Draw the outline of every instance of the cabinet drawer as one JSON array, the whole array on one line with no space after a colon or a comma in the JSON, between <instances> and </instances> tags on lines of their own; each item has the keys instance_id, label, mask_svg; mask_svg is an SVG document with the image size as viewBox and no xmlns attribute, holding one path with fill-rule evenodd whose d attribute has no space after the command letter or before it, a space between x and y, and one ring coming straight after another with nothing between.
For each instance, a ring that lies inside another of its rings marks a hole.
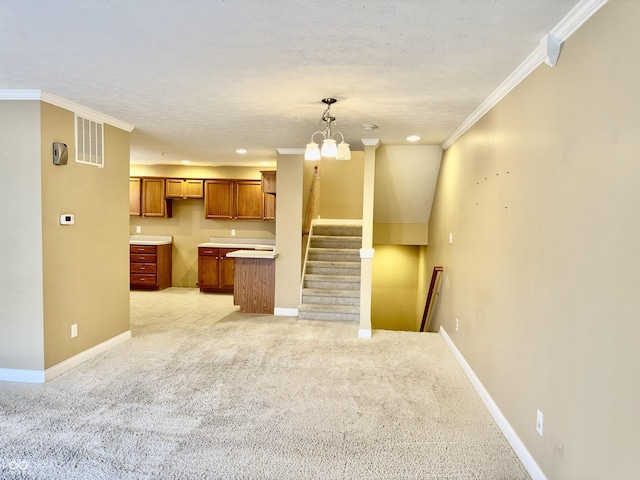
<instances>
[{"instance_id":1,"label":"cabinet drawer","mask_svg":"<svg viewBox=\"0 0 640 480\"><path fill-rule=\"evenodd\" d=\"M156 254L156 249L158 248L154 245L130 245L130 253L145 254Z\"/></svg>"},{"instance_id":2,"label":"cabinet drawer","mask_svg":"<svg viewBox=\"0 0 640 480\"><path fill-rule=\"evenodd\" d=\"M155 274L130 274L130 284L141 285L156 285L156 278L157 278Z\"/></svg>"},{"instance_id":3,"label":"cabinet drawer","mask_svg":"<svg viewBox=\"0 0 640 480\"><path fill-rule=\"evenodd\" d=\"M151 263L155 264L157 260L157 256L154 254L155 255L147 254L131 254L130 257L130 263Z\"/></svg>"},{"instance_id":4,"label":"cabinet drawer","mask_svg":"<svg viewBox=\"0 0 640 480\"><path fill-rule=\"evenodd\" d=\"M198 253L201 256L211 256L218 257L219 253L219 248L200 247L199 246Z\"/></svg>"},{"instance_id":5,"label":"cabinet drawer","mask_svg":"<svg viewBox=\"0 0 640 480\"><path fill-rule=\"evenodd\" d=\"M156 274L156 263L131 263L130 266L130 273L137 273Z\"/></svg>"}]
</instances>

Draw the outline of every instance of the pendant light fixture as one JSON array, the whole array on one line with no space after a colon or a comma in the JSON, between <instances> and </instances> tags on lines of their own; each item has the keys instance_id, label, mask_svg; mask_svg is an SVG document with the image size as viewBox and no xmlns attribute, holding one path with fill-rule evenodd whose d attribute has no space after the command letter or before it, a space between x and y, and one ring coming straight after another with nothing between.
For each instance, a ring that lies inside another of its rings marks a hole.
<instances>
[{"instance_id":1,"label":"pendant light fixture","mask_svg":"<svg viewBox=\"0 0 640 480\"><path fill-rule=\"evenodd\" d=\"M325 122L327 127L322 131L317 131L312 135L310 143L306 145L305 156L305 160L320 160L321 157L334 158L338 160L351 160L351 153L349 148L349 144L344 141L344 136L340 131L332 132L332 124L336 119L331 115L330 111L331 105L338 101L334 98L326 98L321 101L328 106L323 113L321 120ZM314 141L314 137L320 133L323 137L321 149ZM341 136L342 140L338 145L333 137L336 133Z\"/></svg>"}]
</instances>

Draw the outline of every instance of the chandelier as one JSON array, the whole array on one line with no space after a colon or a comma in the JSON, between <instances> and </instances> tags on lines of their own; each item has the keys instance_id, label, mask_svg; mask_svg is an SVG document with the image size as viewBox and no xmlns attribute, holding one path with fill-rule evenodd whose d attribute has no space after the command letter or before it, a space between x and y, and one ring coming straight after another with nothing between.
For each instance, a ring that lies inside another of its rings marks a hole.
<instances>
[{"instance_id":1,"label":"chandelier","mask_svg":"<svg viewBox=\"0 0 640 480\"><path fill-rule=\"evenodd\" d=\"M349 144L344 141L344 137L341 132L336 131L332 133L332 124L336 119L331 115L330 111L331 105L338 101L334 98L326 98L321 101L328 106L323 113L321 120L325 122L327 127L322 131L316 131L311 138L311 142L306 145L305 156L305 160L318 160L322 157L334 158L338 160L351 160L351 153L349 148ZM321 149L314 141L314 137L320 133L323 137ZM337 133L343 140L337 145L336 140L333 138Z\"/></svg>"}]
</instances>

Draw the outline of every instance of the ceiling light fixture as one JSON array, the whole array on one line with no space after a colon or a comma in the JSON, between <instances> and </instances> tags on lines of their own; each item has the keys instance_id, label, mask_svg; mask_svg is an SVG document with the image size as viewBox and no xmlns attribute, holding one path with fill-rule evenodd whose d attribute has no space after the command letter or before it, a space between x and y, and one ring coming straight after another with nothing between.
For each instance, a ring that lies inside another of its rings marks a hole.
<instances>
[{"instance_id":1,"label":"ceiling light fixture","mask_svg":"<svg viewBox=\"0 0 640 480\"><path fill-rule=\"evenodd\" d=\"M407 140L413 142L418 141L422 138L420 136L416 135L411 135L406 138Z\"/></svg>"},{"instance_id":2,"label":"ceiling light fixture","mask_svg":"<svg viewBox=\"0 0 640 480\"><path fill-rule=\"evenodd\" d=\"M245 149L238 149L237 148L236 153L241 154L246 154L247 152L247 150Z\"/></svg>"},{"instance_id":3,"label":"ceiling light fixture","mask_svg":"<svg viewBox=\"0 0 640 480\"><path fill-rule=\"evenodd\" d=\"M342 133L337 131L332 133L332 124L336 119L331 115L330 111L331 105L338 101L333 98L326 98L321 101L328 106L323 113L321 120L325 122L326 126L324 130L314 132L311 138L311 142L306 145L305 156L305 160L318 160L322 157L336 158L338 160L351 160L351 153L349 148L349 144L344 141L344 137ZM321 150L318 144L313 141L316 134L321 134L323 137ZM338 133L342 138L341 144L336 144L336 140L332 137Z\"/></svg>"}]
</instances>

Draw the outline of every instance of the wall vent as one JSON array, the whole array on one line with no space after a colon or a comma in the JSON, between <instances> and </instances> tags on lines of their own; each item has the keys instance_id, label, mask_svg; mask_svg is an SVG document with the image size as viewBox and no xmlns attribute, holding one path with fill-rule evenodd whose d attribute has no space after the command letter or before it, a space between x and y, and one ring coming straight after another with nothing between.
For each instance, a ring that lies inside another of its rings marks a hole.
<instances>
[{"instance_id":1,"label":"wall vent","mask_svg":"<svg viewBox=\"0 0 640 480\"><path fill-rule=\"evenodd\" d=\"M103 135L104 129L103 124L76 115L75 130L76 142L76 162L100 167L104 167L104 156Z\"/></svg>"}]
</instances>

